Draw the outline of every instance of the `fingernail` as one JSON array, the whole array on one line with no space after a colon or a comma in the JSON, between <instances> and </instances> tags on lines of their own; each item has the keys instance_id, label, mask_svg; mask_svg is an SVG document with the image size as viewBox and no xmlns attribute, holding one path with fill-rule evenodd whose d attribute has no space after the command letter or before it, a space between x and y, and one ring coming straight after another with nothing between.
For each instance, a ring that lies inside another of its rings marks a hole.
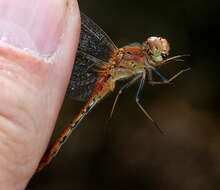
<instances>
[{"instance_id":1,"label":"fingernail","mask_svg":"<svg viewBox=\"0 0 220 190\"><path fill-rule=\"evenodd\" d=\"M65 16L67 8L67 0L0 0L0 44L8 44L20 49L34 53L40 56L47 57L53 55L57 48L59 44L62 34L65 23Z\"/></svg>"}]
</instances>

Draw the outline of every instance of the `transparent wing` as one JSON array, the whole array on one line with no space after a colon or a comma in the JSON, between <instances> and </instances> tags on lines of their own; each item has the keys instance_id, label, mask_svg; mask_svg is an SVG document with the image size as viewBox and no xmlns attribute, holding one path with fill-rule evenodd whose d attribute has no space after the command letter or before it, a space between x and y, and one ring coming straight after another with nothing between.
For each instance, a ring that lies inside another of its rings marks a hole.
<instances>
[{"instance_id":1,"label":"transparent wing","mask_svg":"<svg viewBox=\"0 0 220 190\"><path fill-rule=\"evenodd\" d=\"M142 48L142 44L138 42L134 42L130 44L123 47L129 46L130 47L138 47Z\"/></svg>"},{"instance_id":2,"label":"transparent wing","mask_svg":"<svg viewBox=\"0 0 220 190\"><path fill-rule=\"evenodd\" d=\"M96 83L99 79L100 78L100 74L101 73L97 72L97 68L96 65L101 65L106 64L106 63L92 56L78 50L77 54L76 59L69 84L66 95L74 99L81 101L85 101L91 96L96 85Z\"/></svg>"},{"instance_id":3,"label":"transparent wing","mask_svg":"<svg viewBox=\"0 0 220 190\"><path fill-rule=\"evenodd\" d=\"M81 29L80 40L77 54L72 73L71 78L66 95L72 98L80 101L84 101L88 99L91 95L96 85L96 83L99 79L99 73L95 71L94 67L92 65L100 64L100 62L108 62L111 57L113 52L117 48L105 32L96 24L92 20L82 13L81 14Z\"/></svg>"},{"instance_id":4,"label":"transparent wing","mask_svg":"<svg viewBox=\"0 0 220 190\"><path fill-rule=\"evenodd\" d=\"M118 48L115 45L105 32L96 24L89 18L85 15L86 14L81 13L81 30L80 39L79 50L95 57L99 59L107 62L110 58L114 50L114 49Z\"/></svg>"}]
</instances>

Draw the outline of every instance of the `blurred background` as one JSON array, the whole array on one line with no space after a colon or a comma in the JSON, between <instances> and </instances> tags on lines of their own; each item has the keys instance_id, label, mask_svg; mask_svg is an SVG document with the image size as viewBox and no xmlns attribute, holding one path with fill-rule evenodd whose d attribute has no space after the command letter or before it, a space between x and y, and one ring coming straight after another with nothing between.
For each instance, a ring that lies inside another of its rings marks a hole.
<instances>
[{"instance_id":1,"label":"blurred background","mask_svg":"<svg viewBox=\"0 0 220 190\"><path fill-rule=\"evenodd\" d=\"M220 2L212 0L171 0L164 1L138 0L134 1L122 0L79 0L80 9L97 23L108 34L118 47L123 46L136 41L141 42L151 35L166 37L171 44L171 55L184 54L192 55L183 62L170 64L162 68L160 72L167 77L171 76L183 68L192 67L192 71L187 72L175 81L175 87L168 86L150 86L146 85L142 94L141 103L166 132L166 135L161 135L135 104L134 97L138 86L133 84L120 98L112 119L107 126L106 122L117 90L98 105L80 124L78 130L74 132L52 164L39 174L34 176L27 189L34 190L60 189L65 190L73 189L84 190L109 190L113 189L128 190L133 189L144 190L148 189L157 190L220 190L220 107L220 87L219 36ZM54 137L60 133L62 129L80 109L84 103L66 99L58 121ZM106 127L110 128L109 133L105 133Z\"/></svg>"}]
</instances>

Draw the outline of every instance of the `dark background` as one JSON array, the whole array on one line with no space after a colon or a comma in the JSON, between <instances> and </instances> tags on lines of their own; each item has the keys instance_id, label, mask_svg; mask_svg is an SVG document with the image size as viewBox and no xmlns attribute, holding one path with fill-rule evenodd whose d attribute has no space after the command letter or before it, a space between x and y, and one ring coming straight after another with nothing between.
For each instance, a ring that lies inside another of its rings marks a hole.
<instances>
[{"instance_id":1,"label":"dark background","mask_svg":"<svg viewBox=\"0 0 220 190\"><path fill-rule=\"evenodd\" d=\"M86 119L82 121L79 128L70 138L52 164L39 174L34 176L27 189L33 190L38 189L45 190L50 189L109 190L113 189L128 190L141 189L170 190L220 190L220 149L219 106L220 102L219 51L219 33L220 5L219 1L186 0L182 1L121 0L80 0L79 4L82 11L90 17L107 32L118 47L137 41L141 42L150 36L163 36L169 40L171 47L171 55L190 53L191 57L186 59L185 63L175 63L165 66L161 71L166 77L170 76L183 68L192 67L192 71L186 73L175 81L175 87L167 86L157 86L153 87L146 85L142 95L141 102L153 116L167 133L166 135L161 135L137 107L134 100L137 85L132 86L121 96L112 120L107 126L106 123L116 92L100 103ZM70 100L66 100L58 122L55 137L75 114L84 104ZM109 135L104 134L106 126L110 129Z\"/></svg>"}]
</instances>

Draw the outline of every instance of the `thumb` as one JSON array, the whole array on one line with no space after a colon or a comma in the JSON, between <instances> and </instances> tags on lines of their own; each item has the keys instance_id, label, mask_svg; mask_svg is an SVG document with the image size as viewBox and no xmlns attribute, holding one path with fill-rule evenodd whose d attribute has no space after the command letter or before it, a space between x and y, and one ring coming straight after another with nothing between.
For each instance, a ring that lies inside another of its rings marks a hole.
<instances>
[{"instance_id":1,"label":"thumb","mask_svg":"<svg viewBox=\"0 0 220 190\"><path fill-rule=\"evenodd\" d=\"M78 42L80 26L80 20L77 0L0 0L0 99L0 185L1 189L24 189L35 170L42 155L45 150L54 127L55 122L63 100L70 76Z\"/></svg>"}]
</instances>

